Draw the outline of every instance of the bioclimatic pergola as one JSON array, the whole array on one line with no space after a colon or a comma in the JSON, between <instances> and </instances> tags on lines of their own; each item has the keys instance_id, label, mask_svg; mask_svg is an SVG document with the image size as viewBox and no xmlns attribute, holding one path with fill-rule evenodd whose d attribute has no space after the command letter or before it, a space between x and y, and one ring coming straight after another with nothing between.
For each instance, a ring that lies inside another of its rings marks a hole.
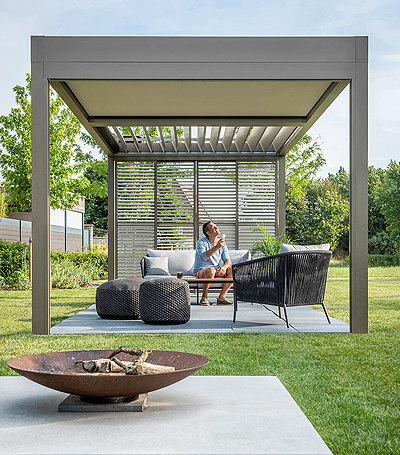
<instances>
[{"instance_id":1,"label":"bioclimatic pergola","mask_svg":"<svg viewBox=\"0 0 400 455\"><path fill-rule=\"evenodd\" d=\"M33 36L32 41L32 179L33 241L32 325L34 334L50 333L50 271L49 142L48 111L49 84L57 91L108 156L109 172L109 280L117 276L117 261L118 190L118 163L154 163L156 171L152 171L157 183L157 166L167 163L193 163L193 191L191 204L195 221L193 225L193 240L197 239L200 214L197 189L200 169L207 163L234 163L237 195L241 163L273 163L275 176L275 233L283 233L285 221L284 197L285 191L284 166L286 153L301 138L346 86L350 84L350 330L356 334L368 331L367 207L367 179L368 157L367 141L368 37L306 38L100 37L53 37ZM157 202L153 201L154 211L154 245L157 246ZM236 247L240 241L240 227L236 221ZM240 197L236 195L236 211L240 211ZM157 129L157 137L149 134L150 128Z\"/></svg>"}]
</instances>

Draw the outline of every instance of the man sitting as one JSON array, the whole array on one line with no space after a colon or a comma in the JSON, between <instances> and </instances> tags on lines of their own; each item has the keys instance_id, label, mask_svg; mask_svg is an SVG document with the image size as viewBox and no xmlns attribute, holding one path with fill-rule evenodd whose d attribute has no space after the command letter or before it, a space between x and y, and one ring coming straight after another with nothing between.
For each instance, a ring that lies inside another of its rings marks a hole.
<instances>
[{"instance_id":1,"label":"man sitting","mask_svg":"<svg viewBox=\"0 0 400 455\"><path fill-rule=\"evenodd\" d=\"M194 268L194 275L198 278L232 278L232 271L231 262L228 251L224 238L216 239L220 232L217 226L210 221L203 224L203 232L205 237L198 240L196 246L196 252ZM232 285L232 283L224 283L220 294L217 300L217 305L230 305L233 303L226 299L226 294ZM209 305L208 297L208 293L211 283L204 283L202 297L200 303L202 305Z\"/></svg>"}]
</instances>

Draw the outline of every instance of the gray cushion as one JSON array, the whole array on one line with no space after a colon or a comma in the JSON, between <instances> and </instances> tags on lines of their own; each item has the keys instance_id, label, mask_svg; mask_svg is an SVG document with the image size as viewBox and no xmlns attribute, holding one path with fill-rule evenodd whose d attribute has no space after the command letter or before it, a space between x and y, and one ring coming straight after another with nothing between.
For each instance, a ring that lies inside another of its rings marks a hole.
<instances>
[{"instance_id":1,"label":"gray cushion","mask_svg":"<svg viewBox=\"0 0 400 455\"><path fill-rule=\"evenodd\" d=\"M195 250L159 250L147 249L148 257L168 257L168 268L171 275L176 277L176 273L179 271L183 271L183 275L193 275L193 270L195 258Z\"/></svg>"},{"instance_id":2,"label":"gray cushion","mask_svg":"<svg viewBox=\"0 0 400 455\"><path fill-rule=\"evenodd\" d=\"M312 245L297 245L285 244L281 244L279 251L279 254L284 253L296 251L300 251L317 250L329 251L330 247L330 244Z\"/></svg>"},{"instance_id":3,"label":"gray cushion","mask_svg":"<svg viewBox=\"0 0 400 455\"><path fill-rule=\"evenodd\" d=\"M230 250L229 253L231 259L231 263L234 264L251 260L251 254L249 250Z\"/></svg>"},{"instance_id":4,"label":"gray cushion","mask_svg":"<svg viewBox=\"0 0 400 455\"><path fill-rule=\"evenodd\" d=\"M171 275L165 276L167 275L145 275L144 278L145 280L152 279L169 279L176 278L176 274L175 276ZM183 278L187 279L188 278L196 278L195 276L187 275L189 276L184 275Z\"/></svg>"},{"instance_id":5,"label":"gray cushion","mask_svg":"<svg viewBox=\"0 0 400 455\"><path fill-rule=\"evenodd\" d=\"M141 278L123 278L121 279L117 279L108 281L102 284L97 288L100 289L105 289L126 290L130 290L139 289L141 283L145 281Z\"/></svg>"},{"instance_id":6,"label":"gray cushion","mask_svg":"<svg viewBox=\"0 0 400 455\"><path fill-rule=\"evenodd\" d=\"M163 257L145 257L146 275L155 275L159 276L161 275L166 276L170 276L169 269L169 258L164 256Z\"/></svg>"}]
</instances>

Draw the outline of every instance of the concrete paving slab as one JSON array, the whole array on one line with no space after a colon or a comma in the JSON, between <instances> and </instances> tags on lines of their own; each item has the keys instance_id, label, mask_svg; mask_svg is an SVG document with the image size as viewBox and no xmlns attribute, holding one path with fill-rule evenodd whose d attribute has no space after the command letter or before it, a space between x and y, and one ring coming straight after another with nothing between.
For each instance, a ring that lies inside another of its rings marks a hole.
<instances>
[{"instance_id":1,"label":"concrete paving slab","mask_svg":"<svg viewBox=\"0 0 400 455\"><path fill-rule=\"evenodd\" d=\"M331 452L277 377L214 376L192 376L178 383L161 390L149 393L147 409L140 413L66 413L57 411L58 405L65 399L66 394L48 389L21 377L0 377L0 454L26 455L91 454L217 454L222 455L226 454L327 455Z\"/></svg>"},{"instance_id":2,"label":"concrete paving slab","mask_svg":"<svg viewBox=\"0 0 400 455\"><path fill-rule=\"evenodd\" d=\"M233 306L219 306L215 305L207 306L191 305L191 318L188 323L176 325L154 325L146 324L139 320L109 320L103 319L98 316L94 305L51 328L51 334L113 333L184 333L188 334L227 333L247 332L252 333L294 333L301 332L324 333L349 333L349 325L339 320L331 318L332 324L328 324L324 313L309 307L294 307L288 309L290 327L288 328L283 320L277 317L277 308L262 305L240 302L235 325L232 323L233 313Z\"/></svg>"}]
</instances>

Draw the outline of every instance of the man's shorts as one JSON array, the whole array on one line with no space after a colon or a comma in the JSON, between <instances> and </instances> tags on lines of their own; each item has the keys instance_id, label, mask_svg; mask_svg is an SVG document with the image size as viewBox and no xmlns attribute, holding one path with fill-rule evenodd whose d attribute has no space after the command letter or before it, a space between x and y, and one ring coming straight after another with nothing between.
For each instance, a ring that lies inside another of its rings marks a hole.
<instances>
[{"instance_id":1,"label":"man's shorts","mask_svg":"<svg viewBox=\"0 0 400 455\"><path fill-rule=\"evenodd\" d=\"M207 267L202 269L193 274L198 278L205 278L206 272L207 269L211 267ZM225 278L227 274L227 272L223 273L221 273L219 269L216 269L215 277L221 278Z\"/></svg>"}]
</instances>

